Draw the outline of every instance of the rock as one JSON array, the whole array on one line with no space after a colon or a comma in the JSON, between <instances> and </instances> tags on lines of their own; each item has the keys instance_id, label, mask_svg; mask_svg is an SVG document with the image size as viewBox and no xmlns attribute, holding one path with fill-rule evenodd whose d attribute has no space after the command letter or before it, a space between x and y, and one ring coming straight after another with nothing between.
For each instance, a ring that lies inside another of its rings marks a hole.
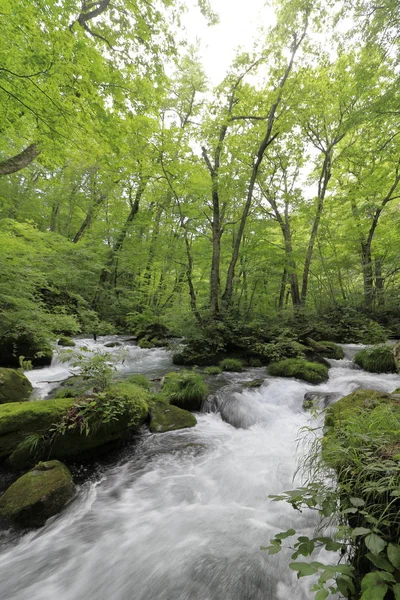
<instances>
[{"instance_id":1,"label":"rock","mask_svg":"<svg viewBox=\"0 0 400 600\"><path fill-rule=\"evenodd\" d=\"M298 378L313 384L317 384L325 382L328 378L328 368L326 365L307 361L303 359L287 359L273 364L271 364L268 369L269 374L273 376L290 377Z\"/></svg>"},{"instance_id":2,"label":"rock","mask_svg":"<svg viewBox=\"0 0 400 600\"><path fill-rule=\"evenodd\" d=\"M248 382L246 382L242 385L247 388L258 388L262 386L265 380L263 379L255 379Z\"/></svg>"},{"instance_id":3,"label":"rock","mask_svg":"<svg viewBox=\"0 0 400 600\"><path fill-rule=\"evenodd\" d=\"M325 341L321 342L317 342L310 338L306 338L306 342L309 347L316 353L322 356L339 360L344 358L344 351L342 347L337 344L333 342Z\"/></svg>"},{"instance_id":4,"label":"rock","mask_svg":"<svg viewBox=\"0 0 400 600\"><path fill-rule=\"evenodd\" d=\"M347 418L356 416L366 410L370 410L381 404L389 404L394 402L398 404L397 398L390 393L374 390L360 389L342 398L330 406L327 411L325 419L325 427L334 427L336 423L343 423Z\"/></svg>"},{"instance_id":5,"label":"rock","mask_svg":"<svg viewBox=\"0 0 400 600\"><path fill-rule=\"evenodd\" d=\"M396 367L397 372L400 372L400 342L399 342L393 346L393 356Z\"/></svg>"},{"instance_id":6,"label":"rock","mask_svg":"<svg viewBox=\"0 0 400 600\"><path fill-rule=\"evenodd\" d=\"M116 341L114 342L109 342L104 344L104 347L110 348L119 347L122 345L120 342L116 342Z\"/></svg>"},{"instance_id":7,"label":"rock","mask_svg":"<svg viewBox=\"0 0 400 600\"><path fill-rule=\"evenodd\" d=\"M340 397L340 393L332 392L308 392L304 394L303 407L305 410L315 408L323 409L330 405L334 402Z\"/></svg>"},{"instance_id":8,"label":"rock","mask_svg":"<svg viewBox=\"0 0 400 600\"><path fill-rule=\"evenodd\" d=\"M66 336L61 336L56 344L65 347L75 347L76 345L75 341L70 338Z\"/></svg>"},{"instance_id":9,"label":"rock","mask_svg":"<svg viewBox=\"0 0 400 600\"><path fill-rule=\"evenodd\" d=\"M193 427L197 424L197 420L190 412L164 402L158 401L153 404L150 409L150 421L149 428L152 433L160 433L185 428Z\"/></svg>"},{"instance_id":10,"label":"rock","mask_svg":"<svg viewBox=\"0 0 400 600\"><path fill-rule=\"evenodd\" d=\"M15 370L6 368L0 368L0 403L20 402L28 399L32 390L32 385L25 375Z\"/></svg>"},{"instance_id":11,"label":"rock","mask_svg":"<svg viewBox=\"0 0 400 600\"><path fill-rule=\"evenodd\" d=\"M41 527L48 518L58 513L74 495L74 486L69 469L58 460L52 461L39 463L35 467L12 484L0 498L0 518L15 523L24 527Z\"/></svg>"},{"instance_id":12,"label":"rock","mask_svg":"<svg viewBox=\"0 0 400 600\"><path fill-rule=\"evenodd\" d=\"M174 365L191 366L212 366L219 363L224 358L224 354L204 343L191 342L190 344L184 345L180 345L173 355L172 360Z\"/></svg>"}]
</instances>

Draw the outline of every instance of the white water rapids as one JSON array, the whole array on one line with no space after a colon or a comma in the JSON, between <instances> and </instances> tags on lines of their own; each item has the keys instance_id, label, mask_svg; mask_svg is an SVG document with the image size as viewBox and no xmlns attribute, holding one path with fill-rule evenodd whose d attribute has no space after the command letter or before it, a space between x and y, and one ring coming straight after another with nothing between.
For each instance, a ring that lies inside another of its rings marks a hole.
<instances>
[{"instance_id":1,"label":"white water rapids","mask_svg":"<svg viewBox=\"0 0 400 600\"><path fill-rule=\"evenodd\" d=\"M306 391L337 392L341 397L360 387L391 391L400 385L400 377L396 375L376 375L353 369L350 360L332 361L329 382L319 386L312 386L296 380L268 377L260 389L243 389L238 382L266 376L264 369L253 369L242 374L218 375L221 385L213 405L223 409L223 421L220 412L198 414L196 428L163 434L144 433L137 442L118 456L114 463L103 465L94 476L79 487L75 498L65 510L40 529L6 541L0 549L0 596L2 600L286 600L304 600L312 597L309 578L298 580L288 566L288 555L283 553L272 556L260 550L278 532L294 527L298 533L313 534L315 514L299 513L283 502L271 502L267 496L296 487L293 477L299 459L296 450L300 427L316 424L301 405ZM170 355L162 349L142 350L128 343L122 370L157 376L171 369ZM54 366L30 372L29 376L42 395L50 391L55 382L69 376L68 370L55 359ZM94 347L88 339L79 343ZM99 348L110 337L96 343ZM353 348L346 347L349 358Z\"/></svg>"}]
</instances>

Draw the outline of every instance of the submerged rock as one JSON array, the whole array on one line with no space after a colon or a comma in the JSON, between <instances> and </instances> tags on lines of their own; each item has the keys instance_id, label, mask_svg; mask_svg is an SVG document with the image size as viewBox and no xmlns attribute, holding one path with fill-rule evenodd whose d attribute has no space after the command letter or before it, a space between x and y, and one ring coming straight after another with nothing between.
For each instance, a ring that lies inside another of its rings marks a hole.
<instances>
[{"instance_id":1,"label":"submerged rock","mask_svg":"<svg viewBox=\"0 0 400 600\"><path fill-rule=\"evenodd\" d=\"M193 427L197 424L197 420L190 412L164 402L158 401L153 404L150 409L150 421L149 428L152 433L161 433L186 428Z\"/></svg>"},{"instance_id":2,"label":"submerged rock","mask_svg":"<svg viewBox=\"0 0 400 600\"><path fill-rule=\"evenodd\" d=\"M33 388L26 376L16 370L5 368L0 368L0 404L7 403L20 402L28 399Z\"/></svg>"},{"instance_id":3,"label":"submerged rock","mask_svg":"<svg viewBox=\"0 0 400 600\"><path fill-rule=\"evenodd\" d=\"M0 498L0 518L15 523L24 527L41 527L48 518L58 513L72 497L74 493L74 486L69 469L58 460L38 463L35 467L12 484Z\"/></svg>"},{"instance_id":4,"label":"submerged rock","mask_svg":"<svg viewBox=\"0 0 400 600\"><path fill-rule=\"evenodd\" d=\"M262 386L265 380L260 378L261 379L256 379L243 383L244 387L249 388L258 388Z\"/></svg>"},{"instance_id":5,"label":"submerged rock","mask_svg":"<svg viewBox=\"0 0 400 600\"><path fill-rule=\"evenodd\" d=\"M57 345L65 347L75 347L76 345L75 341L69 337L65 336L61 336L58 341L57 344Z\"/></svg>"}]
</instances>

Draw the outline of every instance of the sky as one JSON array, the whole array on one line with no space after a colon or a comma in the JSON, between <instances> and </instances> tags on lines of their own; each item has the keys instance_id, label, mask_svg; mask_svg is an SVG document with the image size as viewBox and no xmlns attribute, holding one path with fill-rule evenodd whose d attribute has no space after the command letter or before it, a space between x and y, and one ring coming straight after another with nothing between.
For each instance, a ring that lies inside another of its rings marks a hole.
<instances>
[{"instance_id":1,"label":"sky","mask_svg":"<svg viewBox=\"0 0 400 600\"><path fill-rule=\"evenodd\" d=\"M254 41L259 35L257 31L260 26L267 27L274 22L273 10L265 5L265 0L210 0L212 8L220 16L220 24L212 26L208 26L205 19L201 14L194 1L182 20L187 32L187 41L194 44L197 37L200 41L200 53L205 71L213 85L219 84L225 76L234 57L236 49L241 46L243 50L251 50Z\"/></svg>"}]
</instances>

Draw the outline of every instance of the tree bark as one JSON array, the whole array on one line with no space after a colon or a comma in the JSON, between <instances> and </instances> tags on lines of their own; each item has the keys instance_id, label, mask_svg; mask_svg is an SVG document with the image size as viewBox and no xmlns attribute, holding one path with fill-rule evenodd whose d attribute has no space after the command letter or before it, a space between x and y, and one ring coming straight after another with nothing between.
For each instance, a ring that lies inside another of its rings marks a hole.
<instances>
[{"instance_id":1,"label":"tree bark","mask_svg":"<svg viewBox=\"0 0 400 600\"><path fill-rule=\"evenodd\" d=\"M39 155L41 151L39 148L37 143L33 143L26 148L20 153L4 161L0 162L0 176L7 175L17 172L25 168Z\"/></svg>"}]
</instances>

